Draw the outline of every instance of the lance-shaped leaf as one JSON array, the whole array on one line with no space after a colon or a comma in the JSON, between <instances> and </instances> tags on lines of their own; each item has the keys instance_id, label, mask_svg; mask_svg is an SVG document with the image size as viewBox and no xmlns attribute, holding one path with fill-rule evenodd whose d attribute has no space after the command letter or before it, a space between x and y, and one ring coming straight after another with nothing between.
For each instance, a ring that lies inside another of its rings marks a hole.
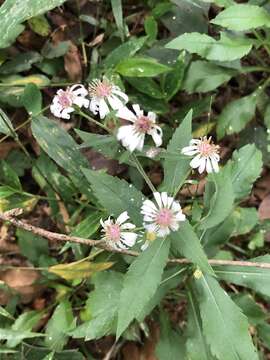
<instances>
[{"instance_id":1,"label":"lance-shaped leaf","mask_svg":"<svg viewBox=\"0 0 270 360\"><path fill-rule=\"evenodd\" d=\"M235 150L232 157L232 177L233 189L236 199L241 199L249 195L253 184L260 175L262 168L263 164L262 159L262 154L260 150L258 150L254 144L248 144L238 150ZM230 166L229 164L225 166Z\"/></svg>"},{"instance_id":2,"label":"lance-shaped leaf","mask_svg":"<svg viewBox=\"0 0 270 360\"><path fill-rule=\"evenodd\" d=\"M48 0L44 1L36 0L6 0L0 8L0 19L1 17L0 30L1 35L0 44L0 48L8 47L22 31L23 31L24 27L21 23L33 17L41 14L47 11L63 4L66 0Z\"/></svg>"},{"instance_id":3,"label":"lance-shaped leaf","mask_svg":"<svg viewBox=\"0 0 270 360\"><path fill-rule=\"evenodd\" d=\"M155 351L156 355L159 360L179 360L179 358L185 358L185 349L184 345L183 338L179 332L173 329L169 319L168 315L162 312L160 317L161 329L160 338Z\"/></svg>"},{"instance_id":4,"label":"lance-shaped leaf","mask_svg":"<svg viewBox=\"0 0 270 360\"><path fill-rule=\"evenodd\" d=\"M247 266L227 265L215 265L214 268L215 273L219 278L232 283L253 289L253 290L269 297L270 297L270 268L264 268ZM266 255L252 260L251 261L257 262L270 263L270 256Z\"/></svg>"},{"instance_id":5,"label":"lance-shaped leaf","mask_svg":"<svg viewBox=\"0 0 270 360\"><path fill-rule=\"evenodd\" d=\"M127 211L132 221L134 221L137 225L141 226L142 221L142 217L140 213L140 209L144 198L141 192L135 188L132 184L128 184L125 180L122 180L116 177L111 176L107 174L102 171L94 171L86 169L83 169L84 174L91 185L91 187L100 204L112 215L117 216L122 212Z\"/></svg>"},{"instance_id":6,"label":"lance-shaped leaf","mask_svg":"<svg viewBox=\"0 0 270 360\"><path fill-rule=\"evenodd\" d=\"M132 263L125 277L122 291L120 297L118 312L117 337L118 338L134 319L140 315L143 309L154 295L160 283L164 267L165 267L168 257L170 245L169 239L157 239Z\"/></svg>"},{"instance_id":7,"label":"lance-shaped leaf","mask_svg":"<svg viewBox=\"0 0 270 360\"><path fill-rule=\"evenodd\" d=\"M221 33L220 40L215 40L214 38L207 35L195 32L190 33L186 33L180 36L169 42L166 46L168 48L181 50L185 50L191 53L195 53L206 59L210 60L219 61L231 61L239 59L248 54L252 47L252 42L247 39L236 38L232 38L228 37L225 33Z\"/></svg>"},{"instance_id":8,"label":"lance-shaped leaf","mask_svg":"<svg viewBox=\"0 0 270 360\"><path fill-rule=\"evenodd\" d=\"M164 180L160 190L169 192L173 195L176 194L188 175L190 170L190 158L181 154L181 149L189 144L192 136L192 130L191 126L192 118L192 110L190 110L174 133L167 147L165 155L164 164Z\"/></svg>"},{"instance_id":9,"label":"lance-shaped leaf","mask_svg":"<svg viewBox=\"0 0 270 360\"><path fill-rule=\"evenodd\" d=\"M202 274L200 278L194 279L194 285L198 298L203 330L206 340L210 347L212 354L221 360L258 360L258 354L253 344L252 339L249 333L248 322L246 317L228 295L221 287L215 278Z\"/></svg>"},{"instance_id":10,"label":"lance-shaped leaf","mask_svg":"<svg viewBox=\"0 0 270 360\"><path fill-rule=\"evenodd\" d=\"M198 305L197 298L191 286L188 286L188 319L186 333L187 338L186 345L186 349L187 355L190 360L212 360L214 359L211 354L203 332L201 320Z\"/></svg>"},{"instance_id":11,"label":"lance-shaped leaf","mask_svg":"<svg viewBox=\"0 0 270 360\"><path fill-rule=\"evenodd\" d=\"M211 21L211 23L222 26L229 29L229 30L242 31L253 29L259 27L265 26L270 27L270 14L261 6L252 5L244 4L236 4L231 6L219 13L217 17Z\"/></svg>"},{"instance_id":12,"label":"lance-shaped leaf","mask_svg":"<svg viewBox=\"0 0 270 360\"><path fill-rule=\"evenodd\" d=\"M208 229L217 225L221 223L232 211L233 206L234 196L232 181L231 169L228 165L228 167L224 168L218 173L209 174L208 177L209 181L207 182L204 199L205 206L209 209L207 215L202 219L201 224L201 229Z\"/></svg>"},{"instance_id":13,"label":"lance-shaped leaf","mask_svg":"<svg viewBox=\"0 0 270 360\"><path fill-rule=\"evenodd\" d=\"M77 148L78 146L71 136L55 122L41 115L34 118L32 122L32 129L33 135L43 150L61 167L66 170L79 188L81 190L85 193L89 193L89 186L83 174L80 169L82 167L88 167L88 163L86 159Z\"/></svg>"},{"instance_id":14,"label":"lance-shaped leaf","mask_svg":"<svg viewBox=\"0 0 270 360\"><path fill-rule=\"evenodd\" d=\"M93 282L95 289L89 293L89 297L86 303L86 308L85 306L86 314L90 314L90 319L78 327L69 334L76 338L85 338L86 340L97 339L103 336L116 333L117 313L120 293L122 288L123 278L123 274L112 271L107 271L109 272L99 273L93 277Z\"/></svg>"},{"instance_id":15,"label":"lance-shaped leaf","mask_svg":"<svg viewBox=\"0 0 270 360\"><path fill-rule=\"evenodd\" d=\"M6 134L12 135L14 132L13 126L10 120L7 115L6 115L2 109L0 109L0 133L3 134L8 135Z\"/></svg>"},{"instance_id":16,"label":"lance-shaped leaf","mask_svg":"<svg viewBox=\"0 0 270 360\"><path fill-rule=\"evenodd\" d=\"M197 236L192 227L187 220L181 225L179 230L170 234L170 239L172 240L172 244L173 250L177 252L179 255L183 255L190 260L202 270L202 271L213 274L213 270L209 264L206 256L203 250L199 240Z\"/></svg>"}]
</instances>

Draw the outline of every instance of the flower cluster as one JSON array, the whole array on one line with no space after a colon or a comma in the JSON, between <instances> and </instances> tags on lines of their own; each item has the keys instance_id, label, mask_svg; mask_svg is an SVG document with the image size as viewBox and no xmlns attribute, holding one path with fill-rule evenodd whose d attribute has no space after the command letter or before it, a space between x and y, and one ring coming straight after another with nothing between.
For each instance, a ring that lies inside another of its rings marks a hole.
<instances>
[{"instance_id":1,"label":"flower cluster","mask_svg":"<svg viewBox=\"0 0 270 360\"><path fill-rule=\"evenodd\" d=\"M186 217L183 213L179 202L174 200L174 198L169 196L166 192L159 193L155 191L154 196L155 201L147 200L144 201L141 208L141 212L143 216L144 226L146 233L146 241L142 248L142 250L146 249L150 242L157 237L165 237L169 235L171 231L178 231L181 222L185 221ZM114 222L110 217L104 222L101 218L102 231L104 235L102 239L112 248L121 249L126 249L134 245L138 236L134 231L136 227L134 224L125 222L130 218L125 210Z\"/></svg>"}]
</instances>

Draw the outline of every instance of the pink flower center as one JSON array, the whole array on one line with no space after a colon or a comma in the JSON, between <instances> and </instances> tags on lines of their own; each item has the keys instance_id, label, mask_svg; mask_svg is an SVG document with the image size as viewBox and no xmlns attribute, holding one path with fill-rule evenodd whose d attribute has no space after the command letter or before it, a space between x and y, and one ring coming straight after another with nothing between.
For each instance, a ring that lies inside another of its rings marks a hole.
<instances>
[{"instance_id":1,"label":"pink flower center","mask_svg":"<svg viewBox=\"0 0 270 360\"><path fill-rule=\"evenodd\" d=\"M161 208L155 220L157 224L161 227L168 227L170 225L173 218L173 214L171 210L166 208L163 208L162 210Z\"/></svg>"},{"instance_id":2,"label":"pink flower center","mask_svg":"<svg viewBox=\"0 0 270 360\"><path fill-rule=\"evenodd\" d=\"M95 79L92 83L91 85L90 83L89 90L90 96L94 96L100 98L105 98L111 95L112 93L112 89L113 87L108 80L98 81L97 79L95 82Z\"/></svg>"},{"instance_id":3,"label":"pink flower center","mask_svg":"<svg viewBox=\"0 0 270 360\"><path fill-rule=\"evenodd\" d=\"M146 116L139 116L135 122L135 126L137 131L141 133L146 133L151 129L152 125L152 121Z\"/></svg>"},{"instance_id":4,"label":"pink flower center","mask_svg":"<svg viewBox=\"0 0 270 360\"><path fill-rule=\"evenodd\" d=\"M198 146L198 149L201 155L207 157L215 153L218 153L218 146L215 145L211 143L211 138L208 139L208 141L205 137Z\"/></svg>"},{"instance_id":5,"label":"pink flower center","mask_svg":"<svg viewBox=\"0 0 270 360\"><path fill-rule=\"evenodd\" d=\"M60 105L64 108L66 108L72 106L73 102L73 93L68 90L64 91L61 91L58 96L58 101Z\"/></svg>"},{"instance_id":6,"label":"pink flower center","mask_svg":"<svg viewBox=\"0 0 270 360\"><path fill-rule=\"evenodd\" d=\"M120 227L118 224L111 224L113 225L108 225L106 228L106 237L110 240L114 242L115 242L119 241L121 232Z\"/></svg>"}]
</instances>

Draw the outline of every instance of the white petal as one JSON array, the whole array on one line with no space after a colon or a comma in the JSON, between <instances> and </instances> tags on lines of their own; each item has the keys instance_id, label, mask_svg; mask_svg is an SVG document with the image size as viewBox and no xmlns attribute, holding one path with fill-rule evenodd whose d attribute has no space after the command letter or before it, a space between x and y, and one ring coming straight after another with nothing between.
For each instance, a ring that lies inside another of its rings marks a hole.
<instances>
[{"instance_id":1,"label":"white petal","mask_svg":"<svg viewBox=\"0 0 270 360\"><path fill-rule=\"evenodd\" d=\"M122 232L121 235L122 242L123 242L128 246L130 247L134 245L136 241L138 235L136 233L128 232Z\"/></svg>"},{"instance_id":2,"label":"white petal","mask_svg":"<svg viewBox=\"0 0 270 360\"><path fill-rule=\"evenodd\" d=\"M160 228L157 233L158 236L163 237L167 236L170 232L170 230L167 226L166 228Z\"/></svg>"},{"instance_id":3,"label":"white petal","mask_svg":"<svg viewBox=\"0 0 270 360\"><path fill-rule=\"evenodd\" d=\"M213 170L212 165L209 157L208 159L207 157L206 162L206 169L207 173L212 173Z\"/></svg>"},{"instance_id":4,"label":"white petal","mask_svg":"<svg viewBox=\"0 0 270 360\"><path fill-rule=\"evenodd\" d=\"M181 207L179 203L180 202L174 201L171 206L172 210L175 212L179 212L181 209Z\"/></svg>"},{"instance_id":5,"label":"white petal","mask_svg":"<svg viewBox=\"0 0 270 360\"><path fill-rule=\"evenodd\" d=\"M178 221L185 221L186 219L185 213L184 215L182 212L179 212L175 214L175 219Z\"/></svg>"},{"instance_id":6,"label":"white petal","mask_svg":"<svg viewBox=\"0 0 270 360\"><path fill-rule=\"evenodd\" d=\"M149 247L149 242L148 241L144 241L146 242L141 246L141 250L144 251Z\"/></svg>"},{"instance_id":7,"label":"white petal","mask_svg":"<svg viewBox=\"0 0 270 360\"><path fill-rule=\"evenodd\" d=\"M124 105L122 101L117 97L113 95L109 96L107 98L110 105L113 110L117 110L123 107Z\"/></svg>"},{"instance_id":8,"label":"white petal","mask_svg":"<svg viewBox=\"0 0 270 360\"><path fill-rule=\"evenodd\" d=\"M167 207L168 196L166 192L162 192L161 195L161 197L163 204L164 207Z\"/></svg>"},{"instance_id":9,"label":"white petal","mask_svg":"<svg viewBox=\"0 0 270 360\"><path fill-rule=\"evenodd\" d=\"M198 170L201 175L204 171L206 167L206 158L201 158L200 165L198 169Z\"/></svg>"},{"instance_id":10,"label":"white petal","mask_svg":"<svg viewBox=\"0 0 270 360\"><path fill-rule=\"evenodd\" d=\"M143 115L143 110L141 110L139 105L137 104L136 104L132 105L132 106L137 116L138 117L144 116Z\"/></svg>"},{"instance_id":11,"label":"white petal","mask_svg":"<svg viewBox=\"0 0 270 360\"><path fill-rule=\"evenodd\" d=\"M216 161L212 159L212 164L214 172L218 173L219 172L219 168L218 161Z\"/></svg>"},{"instance_id":12,"label":"white petal","mask_svg":"<svg viewBox=\"0 0 270 360\"><path fill-rule=\"evenodd\" d=\"M154 128L148 132L152 137L154 142L157 147L161 146L162 142L162 131L160 127L156 127Z\"/></svg>"},{"instance_id":13,"label":"white petal","mask_svg":"<svg viewBox=\"0 0 270 360\"><path fill-rule=\"evenodd\" d=\"M162 205L162 203L161 196L159 192L154 192L153 194L156 201L159 207L160 208L164 207Z\"/></svg>"},{"instance_id":14,"label":"white petal","mask_svg":"<svg viewBox=\"0 0 270 360\"><path fill-rule=\"evenodd\" d=\"M150 111L151 112L148 112L147 116L154 124L156 121L156 117L157 117L155 113Z\"/></svg>"},{"instance_id":15,"label":"white petal","mask_svg":"<svg viewBox=\"0 0 270 360\"><path fill-rule=\"evenodd\" d=\"M144 228L149 232L152 233L156 233L158 229L158 228L157 224L153 223L151 224L144 224Z\"/></svg>"},{"instance_id":16,"label":"white petal","mask_svg":"<svg viewBox=\"0 0 270 360\"><path fill-rule=\"evenodd\" d=\"M197 146L189 146L182 148L181 153L185 155L192 156L196 154L197 152L198 154L198 150Z\"/></svg>"},{"instance_id":17,"label":"white petal","mask_svg":"<svg viewBox=\"0 0 270 360\"><path fill-rule=\"evenodd\" d=\"M99 114L101 119L105 118L106 115L110 112L109 108L104 99L101 99L99 103Z\"/></svg>"},{"instance_id":18,"label":"white petal","mask_svg":"<svg viewBox=\"0 0 270 360\"><path fill-rule=\"evenodd\" d=\"M127 211L126 211L122 213L121 213L116 220L116 223L120 225L124 223L125 221L129 219L129 217Z\"/></svg>"},{"instance_id":19,"label":"white petal","mask_svg":"<svg viewBox=\"0 0 270 360\"><path fill-rule=\"evenodd\" d=\"M136 116L134 115L132 111L131 111L126 107L124 106L119 109L118 110L116 115L120 118L134 122L136 120Z\"/></svg>"},{"instance_id":20,"label":"white petal","mask_svg":"<svg viewBox=\"0 0 270 360\"><path fill-rule=\"evenodd\" d=\"M173 231L177 231L179 228L179 223L177 222L172 222L170 225L170 229Z\"/></svg>"},{"instance_id":21,"label":"white petal","mask_svg":"<svg viewBox=\"0 0 270 360\"><path fill-rule=\"evenodd\" d=\"M95 115L97 115L99 108L99 103L94 97L90 102L89 108L91 112Z\"/></svg>"},{"instance_id":22,"label":"white petal","mask_svg":"<svg viewBox=\"0 0 270 360\"><path fill-rule=\"evenodd\" d=\"M147 207L152 210L155 211L157 211L157 208L154 202L148 199L143 202L143 207L147 208L145 207Z\"/></svg>"},{"instance_id":23,"label":"white petal","mask_svg":"<svg viewBox=\"0 0 270 360\"><path fill-rule=\"evenodd\" d=\"M196 155L198 156L194 157L190 163L190 166L193 168L197 168L201 165L202 159L200 155Z\"/></svg>"},{"instance_id":24,"label":"white petal","mask_svg":"<svg viewBox=\"0 0 270 360\"><path fill-rule=\"evenodd\" d=\"M125 223L120 226L121 230L123 229L124 230L130 230L136 228L136 225L135 225L131 223Z\"/></svg>"},{"instance_id":25,"label":"white petal","mask_svg":"<svg viewBox=\"0 0 270 360\"><path fill-rule=\"evenodd\" d=\"M112 93L122 98L123 99L122 102L127 103L128 101L128 97L124 92L119 89L119 87L114 86L112 90Z\"/></svg>"}]
</instances>

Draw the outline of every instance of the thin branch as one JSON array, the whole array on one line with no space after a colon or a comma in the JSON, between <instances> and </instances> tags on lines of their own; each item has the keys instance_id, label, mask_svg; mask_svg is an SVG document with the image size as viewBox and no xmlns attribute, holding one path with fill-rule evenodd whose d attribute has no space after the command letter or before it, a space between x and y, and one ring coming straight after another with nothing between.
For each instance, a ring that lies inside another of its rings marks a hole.
<instances>
[{"instance_id":1,"label":"thin branch","mask_svg":"<svg viewBox=\"0 0 270 360\"><path fill-rule=\"evenodd\" d=\"M0 220L9 222L13 225L19 228L23 229L52 241L58 241L71 242L83 244L90 246L95 246L99 248L114 252L132 256L139 256L140 253L135 251L122 249L118 249L112 248L107 246L105 242L101 240L95 240L89 239L52 232L39 227L37 227L26 222L26 221L17 219L18 216L22 214L23 210L21 209L14 209L0 214ZM270 269L270 263L256 262L248 261L230 260L208 259L209 264L219 266L225 265L229 266L250 267L254 267L266 269ZM168 262L174 264L192 264L191 260L183 258L178 259L169 259Z\"/></svg>"}]
</instances>

